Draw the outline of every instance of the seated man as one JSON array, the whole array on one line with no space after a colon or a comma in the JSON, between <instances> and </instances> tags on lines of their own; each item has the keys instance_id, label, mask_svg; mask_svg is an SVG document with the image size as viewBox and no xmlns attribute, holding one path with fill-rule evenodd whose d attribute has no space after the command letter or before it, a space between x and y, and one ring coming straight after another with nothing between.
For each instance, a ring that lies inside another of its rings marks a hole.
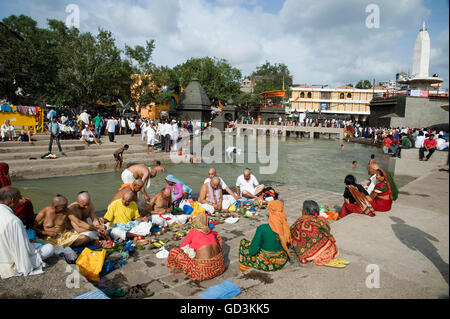
<instances>
[{"instance_id":1,"label":"seated man","mask_svg":"<svg viewBox=\"0 0 450 319\"><path fill-rule=\"evenodd\" d=\"M137 225L126 225L130 222L137 221L149 222L148 217L141 217L136 202L132 200L135 195L131 190L128 190L123 193L122 198L116 200L111 203L104 217L98 220L102 223L109 223L111 237L115 239L120 239L124 240L128 238L132 238L141 235L133 232ZM151 227L151 224L147 225L148 233Z\"/></svg>"},{"instance_id":2,"label":"seated man","mask_svg":"<svg viewBox=\"0 0 450 319\"><path fill-rule=\"evenodd\" d=\"M86 191L82 191L78 193L77 200L68 206L69 210L80 220L86 223L89 227L84 224L80 225L79 230L82 232L76 231L80 234L88 237L92 240L99 240L100 237L105 238L106 234L104 227L100 223L95 213L95 209L90 197L89 193ZM92 227L88 222L88 218L90 218L92 223Z\"/></svg>"},{"instance_id":3,"label":"seated man","mask_svg":"<svg viewBox=\"0 0 450 319\"><path fill-rule=\"evenodd\" d=\"M20 134L18 138L18 141L23 142L28 142L30 145L32 142L31 138L32 134L31 131L28 127L26 130L22 130L21 129Z\"/></svg>"},{"instance_id":4,"label":"seated man","mask_svg":"<svg viewBox=\"0 0 450 319\"><path fill-rule=\"evenodd\" d=\"M21 221L15 216L13 212L16 208L22 196L19 190L13 187L4 187L0 189L0 279L4 279L21 274L25 276L42 273L42 267L46 266L45 262L43 261L54 254L54 250L53 246L49 244L43 245L35 243L30 243L27 233Z\"/></svg>"},{"instance_id":5,"label":"seated man","mask_svg":"<svg viewBox=\"0 0 450 319\"><path fill-rule=\"evenodd\" d=\"M262 192L265 187L265 184L260 184L256 178L251 172L250 168L246 168L243 174L238 177L236 183L236 193L245 198L251 200L257 200L260 202L258 195Z\"/></svg>"},{"instance_id":6,"label":"seated man","mask_svg":"<svg viewBox=\"0 0 450 319\"><path fill-rule=\"evenodd\" d=\"M80 247L88 244L91 240L88 236L79 234L86 229L95 230L95 228L77 218L67 206L69 201L63 196L58 194L52 199L52 205L43 208L37 215L34 222L33 227L39 237L39 235L43 237L44 241L51 244L56 248L63 246Z\"/></svg>"},{"instance_id":7,"label":"seated man","mask_svg":"<svg viewBox=\"0 0 450 319\"><path fill-rule=\"evenodd\" d=\"M95 143L96 145L100 145L99 141L97 139L94 134L92 130L93 129L92 126L89 126L84 129L81 134L82 134L81 140L87 145L89 146L91 144Z\"/></svg>"},{"instance_id":8,"label":"seated man","mask_svg":"<svg viewBox=\"0 0 450 319\"><path fill-rule=\"evenodd\" d=\"M139 178L139 179L134 180L132 184L122 184L121 188L119 190L114 196L111 201L112 204L112 202L122 198L125 193L129 191L133 192L133 196L132 200L137 203L138 199L138 193L143 189L144 185L143 181Z\"/></svg>"},{"instance_id":9,"label":"seated man","mask_svg":"<svg viewBox=\"0 0 450 319\"><path fill-rule=\"evenodd\" d=\"M228 206L226 207L223 206L223 193L221 185L221 181L219 177L215 176L208 182L202 185L200 189L200 193L198 198L198 202L200 206L204 208L211 216L216 212L223 213L228 213L228 208L231 204L228 202L224 203Z\"/></svg>"},{"instance_id":10,"label":"seated man","mask_svg":"<svg viewBox=\"0 0 450 319\"><path fill-rule=\"evenodd\" d=\"M221 184L222 191L226 191L229 194L227 195L223 195L225 201L225 199L231 201L231 204L234 204L238 199L239 201L239 195L234 193L225 183L221 177L219 177L220 181L220 186ZM215 168L210 168L208 172L208 176L210 176L204 180L204 184L209 183L212 178L216 176L216 172ZM233 197L235 201L232 200Z\"/></svg>"},{"instance_id":11,"label":"seated man","mask_svg":"<svg viewBox=\"0 0 450 319\"><path fill-rule=\"evenodd\" d=\"M189 219L189 215L184 214L178 215L172 215L173 210L172 199L170 188L165 188L160 192L154 195L146 206L145 211L145 215L151 215L152 223L160 227L161 227L161 233L164 233L168 225L174 222L179 222L177 223L184 224Z\"/></svg>"},{"instance_id":12,"label":"seated man","mask_svg":"<svg viewBox=\"0 0 450 319\"><path fill-rule=\"evenodd\" d=\"M1 137L3 141L14 140L15 140L16 136L14 126L11 125L9 120L5 120L4 124L1 125Z\"/></svg>"},{"instance_id":13,"label":"seated man","mask_svg":"<svg viewBox=\"0 0 450 319\"><path fill-rule=\"evenodd\" d=\"M449 142L444 139L442 134L439 134L438 136L436 150L443 151L448 151L449 149Z\"/></svg>"},{"instance_id":14,"label":"seated man","mask_svg":"<svg viewBox=\"0 0 450 319\"><path fill-rule=\"evenodd\" d=\"M430 134L429 138L424 140L423 148L422 146L419 150L419 155L420 161L424 161L428 161L431 157L434 152L435 152L437 144L436 140L434 138L434 134ZM425 151L429 152L427 156L426 155L425 160L424 159L424 153Z\"/></svg>"}]
</instances>

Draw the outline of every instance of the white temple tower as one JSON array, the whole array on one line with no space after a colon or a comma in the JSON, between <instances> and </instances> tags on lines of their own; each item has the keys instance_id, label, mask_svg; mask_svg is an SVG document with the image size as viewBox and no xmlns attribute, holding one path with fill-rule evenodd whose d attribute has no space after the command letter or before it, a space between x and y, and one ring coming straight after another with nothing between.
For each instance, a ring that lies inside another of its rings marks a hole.
<instances>
[{"instance_id":1,"label":"white temple tower","mask_svg":"<svg viewBox=\"0 0 450 319\"><path fill-rule=\"evenodd\" d=\"M443 79L435 76L431 77L429 76L430 54L430 38L428 32L426 28L425 22L423 22L422 30L420 30L415 42L414 51L412 71L411 77L407 78L400 78L397 82L401 84L408 84L411 90L419 90L424 91L436 89L437 88L430 85L435 84L443 83Z\"/></svg>"},{"instance_id":2,"label":"white temple tower","mask_svg":"<svg viewBox=\"0 0 450 319\"><path fill-rule=\"evenodd\" d=\"M418 35L415 42L412 72L412 77L429 77L430 48L430 38L425 25L425 22L423 22L423 26Z\"/></svg>"}]
</instances>

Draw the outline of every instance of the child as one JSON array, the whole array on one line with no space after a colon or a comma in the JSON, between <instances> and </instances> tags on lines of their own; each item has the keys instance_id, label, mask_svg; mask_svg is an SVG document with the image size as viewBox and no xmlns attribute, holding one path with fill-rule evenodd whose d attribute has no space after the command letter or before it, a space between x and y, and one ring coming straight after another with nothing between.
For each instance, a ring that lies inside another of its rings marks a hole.
<instances>
[{"instance_id":1,"label":"child","mask_svg":"<svg viewBox=\"0 0 450 319\"><path fill-rule=\"evenodd\" d=\"M116 171L120 163L120 169L122 168L123 158L123 152L129 148L129 145L125 144L123 147L115 151L113 155L116 162L115 168L115 172Z\"/></svg>"}]
</instances>

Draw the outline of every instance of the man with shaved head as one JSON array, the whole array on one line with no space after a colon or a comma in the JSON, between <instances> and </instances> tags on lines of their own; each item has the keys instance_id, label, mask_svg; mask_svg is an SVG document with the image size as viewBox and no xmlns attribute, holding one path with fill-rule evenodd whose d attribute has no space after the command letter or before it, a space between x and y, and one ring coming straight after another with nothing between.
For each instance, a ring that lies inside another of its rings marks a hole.
<instances>
[{"instance_id":1,"label":"man with shaved head","mask_svg":"<svg viewBox=\"0 0 450 319\"><path fill-rule=\"evenodd\" d=\"M146 186L145 188L142 188L141 192L144 200L148 201L150 199L145 190L150 187L150 179L153 178L157 175L157 169L152 169L143 164L137 164L129 167L123 171L121 177L124 184L132 184L135 180L139 178L143 181Z\"/></svg>"},{"instance_id":2,"label":"man with shaved head","mask_svg":"<svg viewBox=\"0 0 450 319\"><path fill-rule=\"evenodd\" d=\"M79 234L84 229L89 228L96 229L76 217L68 207L68 200L63 196L58 194L53 199L51 205L44 208L38 213L33 224L33 228L39 236L43 237L43 241L50 243L55 247L64 246L78 247L88 244L91 240L88 236Z\"/></svg>"},{"instance_id":3,"label":"man with shaved head","mask_svg":"<svg viewBox=\"0 0 450 319\"><path fill-rule=\"evenodd\" d=\"M111 201L111 203L116 200L122 198L126 191L132 191L134 195L133 197L133 201L137 202L138 200L138 193L141 192L144 187L144 182L139 178L135 180L134 180L132 184L123 184L116 194L114 196Z\"/></svg>"},{"instance_id":4,"label":"man with shaved head","mask_svg":"<svg viewBox=\"0 0 450 319\"><path fill-rule=\"evenodd\" d=\"M105 237L106 233L103 227L95 214L95 209L90 197L89 193L86 191L82 191L78 193L77 200L68 206L68 208L77 218L85 223L80 225L78 233L87 236L92 240L97 240L101 237ZM92 222L92 225L89 225L88 218L90 218Z\"/></svg>"},{"instance_id":5,"label":"man with shaved head","mask_svg":"<svg viewBox=\"0 0 450 319\"><path fill-rule=\"evenodd\" d=\"M224 190L236 200L236 201L239 200L239 195L234 193L225 183L221 177L219 177L220 181L220 185L222 189L223 190ZM213 177L217 176L217 173L215 168L210 168L208 172L208 176L210 177L204 180L204 184L209 183ZM225 194L224 196L226 196Z\"/></svg>"},{"instance_id":6,"label":"man with shaved head","mask_svg":"<svg viewBox=\"0 0 450 319\"><path fill-rule=\"evenodd\" d=\"M258 200L258 195L262 192L265 187L265 185L259 183L255 176L251 172L250 168L246 168L243 173L243 174L238 177L236 183L236 193L245 198L251 200Z\"/></svg>"},{"instance_id":7,"label":"man with shaved head","mask_svg":"<svg viewBox=\"0 0 450 319\"><path fill-rule=\"evenodd\" d=\"M198 200L199 205L205 209L211 216L216 212L227 212L228 210L224 210L222 207L223 193L221 185L221 181L219 177L215 176L209 180L211 182L206 183L201 186L199 195Z\"/></svg>"},{"instance_id":8,"label":"man with shaved head","mask_svg":"<svg viewBox=\"0 0 450 319\"><path fill-rule=\"evenodd\" d=\"M132 238L140 235L133 233L132 229L128 232L122 227L113 227L117 224L121 225L125 225L132 221L140 221L147 222L149 221L148 217L141 217L139 213L138 207L136 203L133 199L135 195L131 190L127 190L123 193L122 197L114 201L110 204L108 209L104 217L99 219L101 223L109 223L110 228L110 235L115 239L120 238L124 240L128 238ZM151 229L151 223L150 226Z\"/></svg>"},{"instance_id":9,"label":"man with shaved head","mask_svg":"<svg viewBox=\"0 0 450 319\"><path fill-rule=\"evenodd\" d=\"M368 174L370 175L369 182L367 189L368 194L370 195L375 187L377 180L376 181L377 172L380 168L378 164L374 163L368 165Z\"/></svg>"}]
</instances>

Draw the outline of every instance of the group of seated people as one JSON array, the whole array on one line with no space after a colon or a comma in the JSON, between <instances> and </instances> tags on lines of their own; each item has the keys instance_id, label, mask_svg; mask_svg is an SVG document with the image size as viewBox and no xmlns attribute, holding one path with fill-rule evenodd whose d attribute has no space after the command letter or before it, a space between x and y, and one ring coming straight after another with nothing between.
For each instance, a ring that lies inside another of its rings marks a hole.
<instances>
[{"instance_id":1,"label":"group of seated people","mask_svg":"<svg viewBox=\"0 0 450 319\"><path fill-rule=\"evenodd\" d=\"M386 212L391 210L393 201L397 200L398 194L398 189L393 178L389 172L380 168L377 164L372 162L368 164L369 184L365 187L360 184L357 184L356 179L353 175L346 175L345 180L344 203L339 214L339 218L343 218L351 213L364 214L373 217L375 216L375 212Z\"/></svg>"},{"instance_id":2,"label":"group of seated people","mask_svg":"<svg viewBox=\"0 0 450 319\"><path fill-rule=\"evenodd\" d=\"M200 190L198 202L205 212L191 217L176 209L181 201L191 198L192 189L171 174L165 177L166 187L151 197L144 198L145 187L158 171L165 171L161 168L128 167L131 176L121 186L113 197L104 216L96 217L94 206L87 191L78 192L76 201L70 204L64 196L57 194L51 204L40 211L31 222L25 221L46 244L42 245L29 242L24 224L13 212L24 198L18 190L10 186L0 188L0 228L8 228L7 224L14 224L17 232L13 237L10 230L0 232L0 278L18 274L29 275L45 266L44 259L53 254L54 249L61 246L82 247L90 243L97 244L99 240L126 240L139 236L143 231L148 234L152 226L160 227L162 234L173 221L183 224L190 220L192 228L178 247L170 250L166 264L170 272L181 272L193 280L199 281L211 279L225 272L225 267L222 238L210 228L209 216L228 211L230 205L244 199L259 204L263 201L260 195L265 186L260 184L248 168L237 178L235 191L231 190L217 174L215 169L211 168ZM251 268L270 272L282 269L294 253L299 262L342 268L349 263L337 257L338 249L328 220L321 216L318 204L310 199L304 202L301 216L289 227L282 201L275 199L268 202L268 222L258 227L252 240L242 239L239 246L239 268L242 273ZM366 190L351 176L346 177L345 203L340 214L340 219L351 213L374 215L374 211L388 211L398 194L395 184L388 173L380 169L376 163L372 163L367 167L372 181ZM5 247L12 240L17 247L16 253Z\"/></svg>"},{"instance_id":3,"label":"group of seated people","mask_svg":"<svg viewBox=\"0 0 450 319\"><path fill-rule=\"evenodd\" d=\"M32 143L32 139L31 137L33 134L33 127L30 126L20 130L20 133L17 137L15 126L11 125L10 120L5 120L3 124L1 125L0 129L1 137L1 141L16 141Z\"/></svg>"}]
</instances>

